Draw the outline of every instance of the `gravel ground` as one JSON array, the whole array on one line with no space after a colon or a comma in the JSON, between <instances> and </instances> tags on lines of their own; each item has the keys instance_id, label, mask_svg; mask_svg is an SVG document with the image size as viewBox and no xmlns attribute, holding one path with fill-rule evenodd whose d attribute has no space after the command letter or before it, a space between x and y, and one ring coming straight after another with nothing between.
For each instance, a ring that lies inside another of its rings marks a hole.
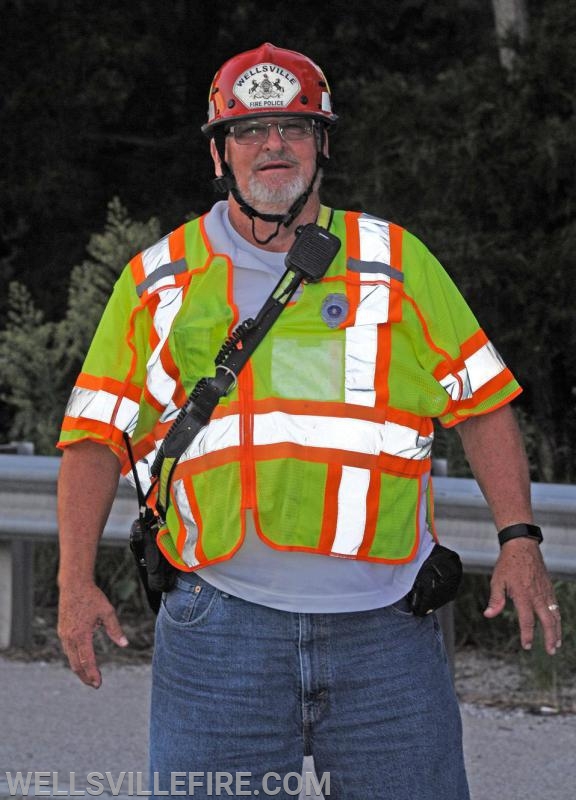
<instances>
[{"instance_id":1,"label":"gravel ground","mask_svg":"<svg viewBox=\"0 0 576 800\"><path fill-rule=\"evenodd\" d=\"M549 679L544 686L538 686L538 675L530 667L529 656L525 653L501 655L488 654L473 648L457 650L455 662L455 682L460 702L472 705L505 709L520 709L536 715L547 716L576 713L576 675L569 681L560 682Z\"/></svg>"}]
</instances>

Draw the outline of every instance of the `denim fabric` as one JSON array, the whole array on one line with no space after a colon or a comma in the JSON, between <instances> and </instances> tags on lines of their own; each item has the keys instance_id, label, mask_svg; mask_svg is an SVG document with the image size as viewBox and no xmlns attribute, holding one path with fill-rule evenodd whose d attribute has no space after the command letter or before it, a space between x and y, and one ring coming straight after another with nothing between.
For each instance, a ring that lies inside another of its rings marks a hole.
<instances>
[{"instance_id":1,"label":"denim fabric","mask_svg":"<svg viewBox=\"0 0 576 800\"><path fill-rule=\"evenodd\" d=\"M160 790L152 797L166 797L170 789L170 773L197 773L192 797L271 796L281 800L294 796L294 781L283 786L285 774L301 772L303 755L313 754L317 774L330 773L330 792L324 791L326 800L467 800L469 796L463 763L460 717L436 616L414 618L404 601L382 609L338 614L297 614L250 603L217 590L195 574L177 582L176 588L165 597L157 621L153 676L151 723L151 785ZM247 773L229 788L216 792L217 773ZM184 778L173 795L188 794ZM264 777L275 772L279 779Z\"/></svg>"}]
</instances>

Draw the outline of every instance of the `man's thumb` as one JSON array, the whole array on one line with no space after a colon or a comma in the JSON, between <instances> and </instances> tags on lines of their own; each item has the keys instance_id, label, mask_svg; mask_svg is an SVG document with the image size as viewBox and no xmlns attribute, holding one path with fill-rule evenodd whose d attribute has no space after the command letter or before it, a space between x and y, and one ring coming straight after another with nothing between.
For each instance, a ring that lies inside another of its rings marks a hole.
<instances>
[{"instance_id":1,"label":"man's thumb","mask_svg":"<svg viewBox=\"0 0 576 800\"><path fill-rule=\"evenodd\" d=\"M489 600L486 608L483 613L485 617L490 619L495 617L503 611L506 603L506 596L503 586L492 586Z\"/></svg>"},{"instance_id":2,"label":"man's thumb","mask_svg":"<svg viewBox=\"0 0 576 800\"><path fill-rule=\"evenodd\" d=\"M123 632L115 613L113 612L105 617L103 620L103 624L106 632L109 637L117 646L124 647L128 646L129 642L127 638Z\"/></svg>"}]
</instances>

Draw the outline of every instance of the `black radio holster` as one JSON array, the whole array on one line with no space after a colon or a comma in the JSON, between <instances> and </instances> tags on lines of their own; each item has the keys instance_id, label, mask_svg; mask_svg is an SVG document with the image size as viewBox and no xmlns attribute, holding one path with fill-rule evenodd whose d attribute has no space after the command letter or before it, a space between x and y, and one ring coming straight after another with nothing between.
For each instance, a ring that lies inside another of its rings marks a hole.
<instances>
[{"instance_id":1,"label":"black radio holster","mask_svg":"<svg viewBox=\"0 0 576 800\"><path fill-rule=\"evenodd\" d=\"M424 616L455 599L461 580L463 569L459 555L454 551L436 543L429 556L423 563L416 577L412 588L406 596L414 616Z\"/></svg>"},{"instance_id":2,"label":"black radio holster","mask_svg":"<svg viewBox=\"0 0 576 800\"><path fill-rule=\"evenodd\" d=\"M153 612L157 614L160 606L162 593L170 591L174 586L177 570L165 557L156 543L156 536L158 531L157 520L149 508L132 523L130 534L130 548L134 556L149 605Z\"/></svg>"}]
</instances>

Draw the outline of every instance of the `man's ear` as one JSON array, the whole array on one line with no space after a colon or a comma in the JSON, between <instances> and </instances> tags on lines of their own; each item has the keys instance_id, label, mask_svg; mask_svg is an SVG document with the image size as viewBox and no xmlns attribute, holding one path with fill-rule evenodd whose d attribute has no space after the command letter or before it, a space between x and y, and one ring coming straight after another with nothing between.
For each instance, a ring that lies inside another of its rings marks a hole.
<instances>
[{"instance_id":1,"label":"man's ear","mask_svg":"<svg viewBox=\"0 0 576 800\"><path fill-rule=\"evenodd\" d=\"M216 177L222 177L223 173L221 165L221 160L216 147L214 137L210 141L210 152L214 163L215 173Z\"/></svg>"},{"instance_id":2,"label":"man's ear","mask_svg":"<svg viewBox=\"0 0 576 800\"><path fill-rule=\"evenodd\" d=\"M329 148L329 138L328 133L329 132L325 131L323 138L322 152L326 159L330 159Z\"/></svg>"},{"instance_id":3,"label":"man's ear","mask_svg":"<svg viewBox=\"0 0 576 800\"><path fill-rule=\"evenodd\" d=\"M318 125L316 128L316 137L318 152L320 154L327 160L329 160L329 146L328 131L325 125Z\"/></svg>"}]
</instances>

